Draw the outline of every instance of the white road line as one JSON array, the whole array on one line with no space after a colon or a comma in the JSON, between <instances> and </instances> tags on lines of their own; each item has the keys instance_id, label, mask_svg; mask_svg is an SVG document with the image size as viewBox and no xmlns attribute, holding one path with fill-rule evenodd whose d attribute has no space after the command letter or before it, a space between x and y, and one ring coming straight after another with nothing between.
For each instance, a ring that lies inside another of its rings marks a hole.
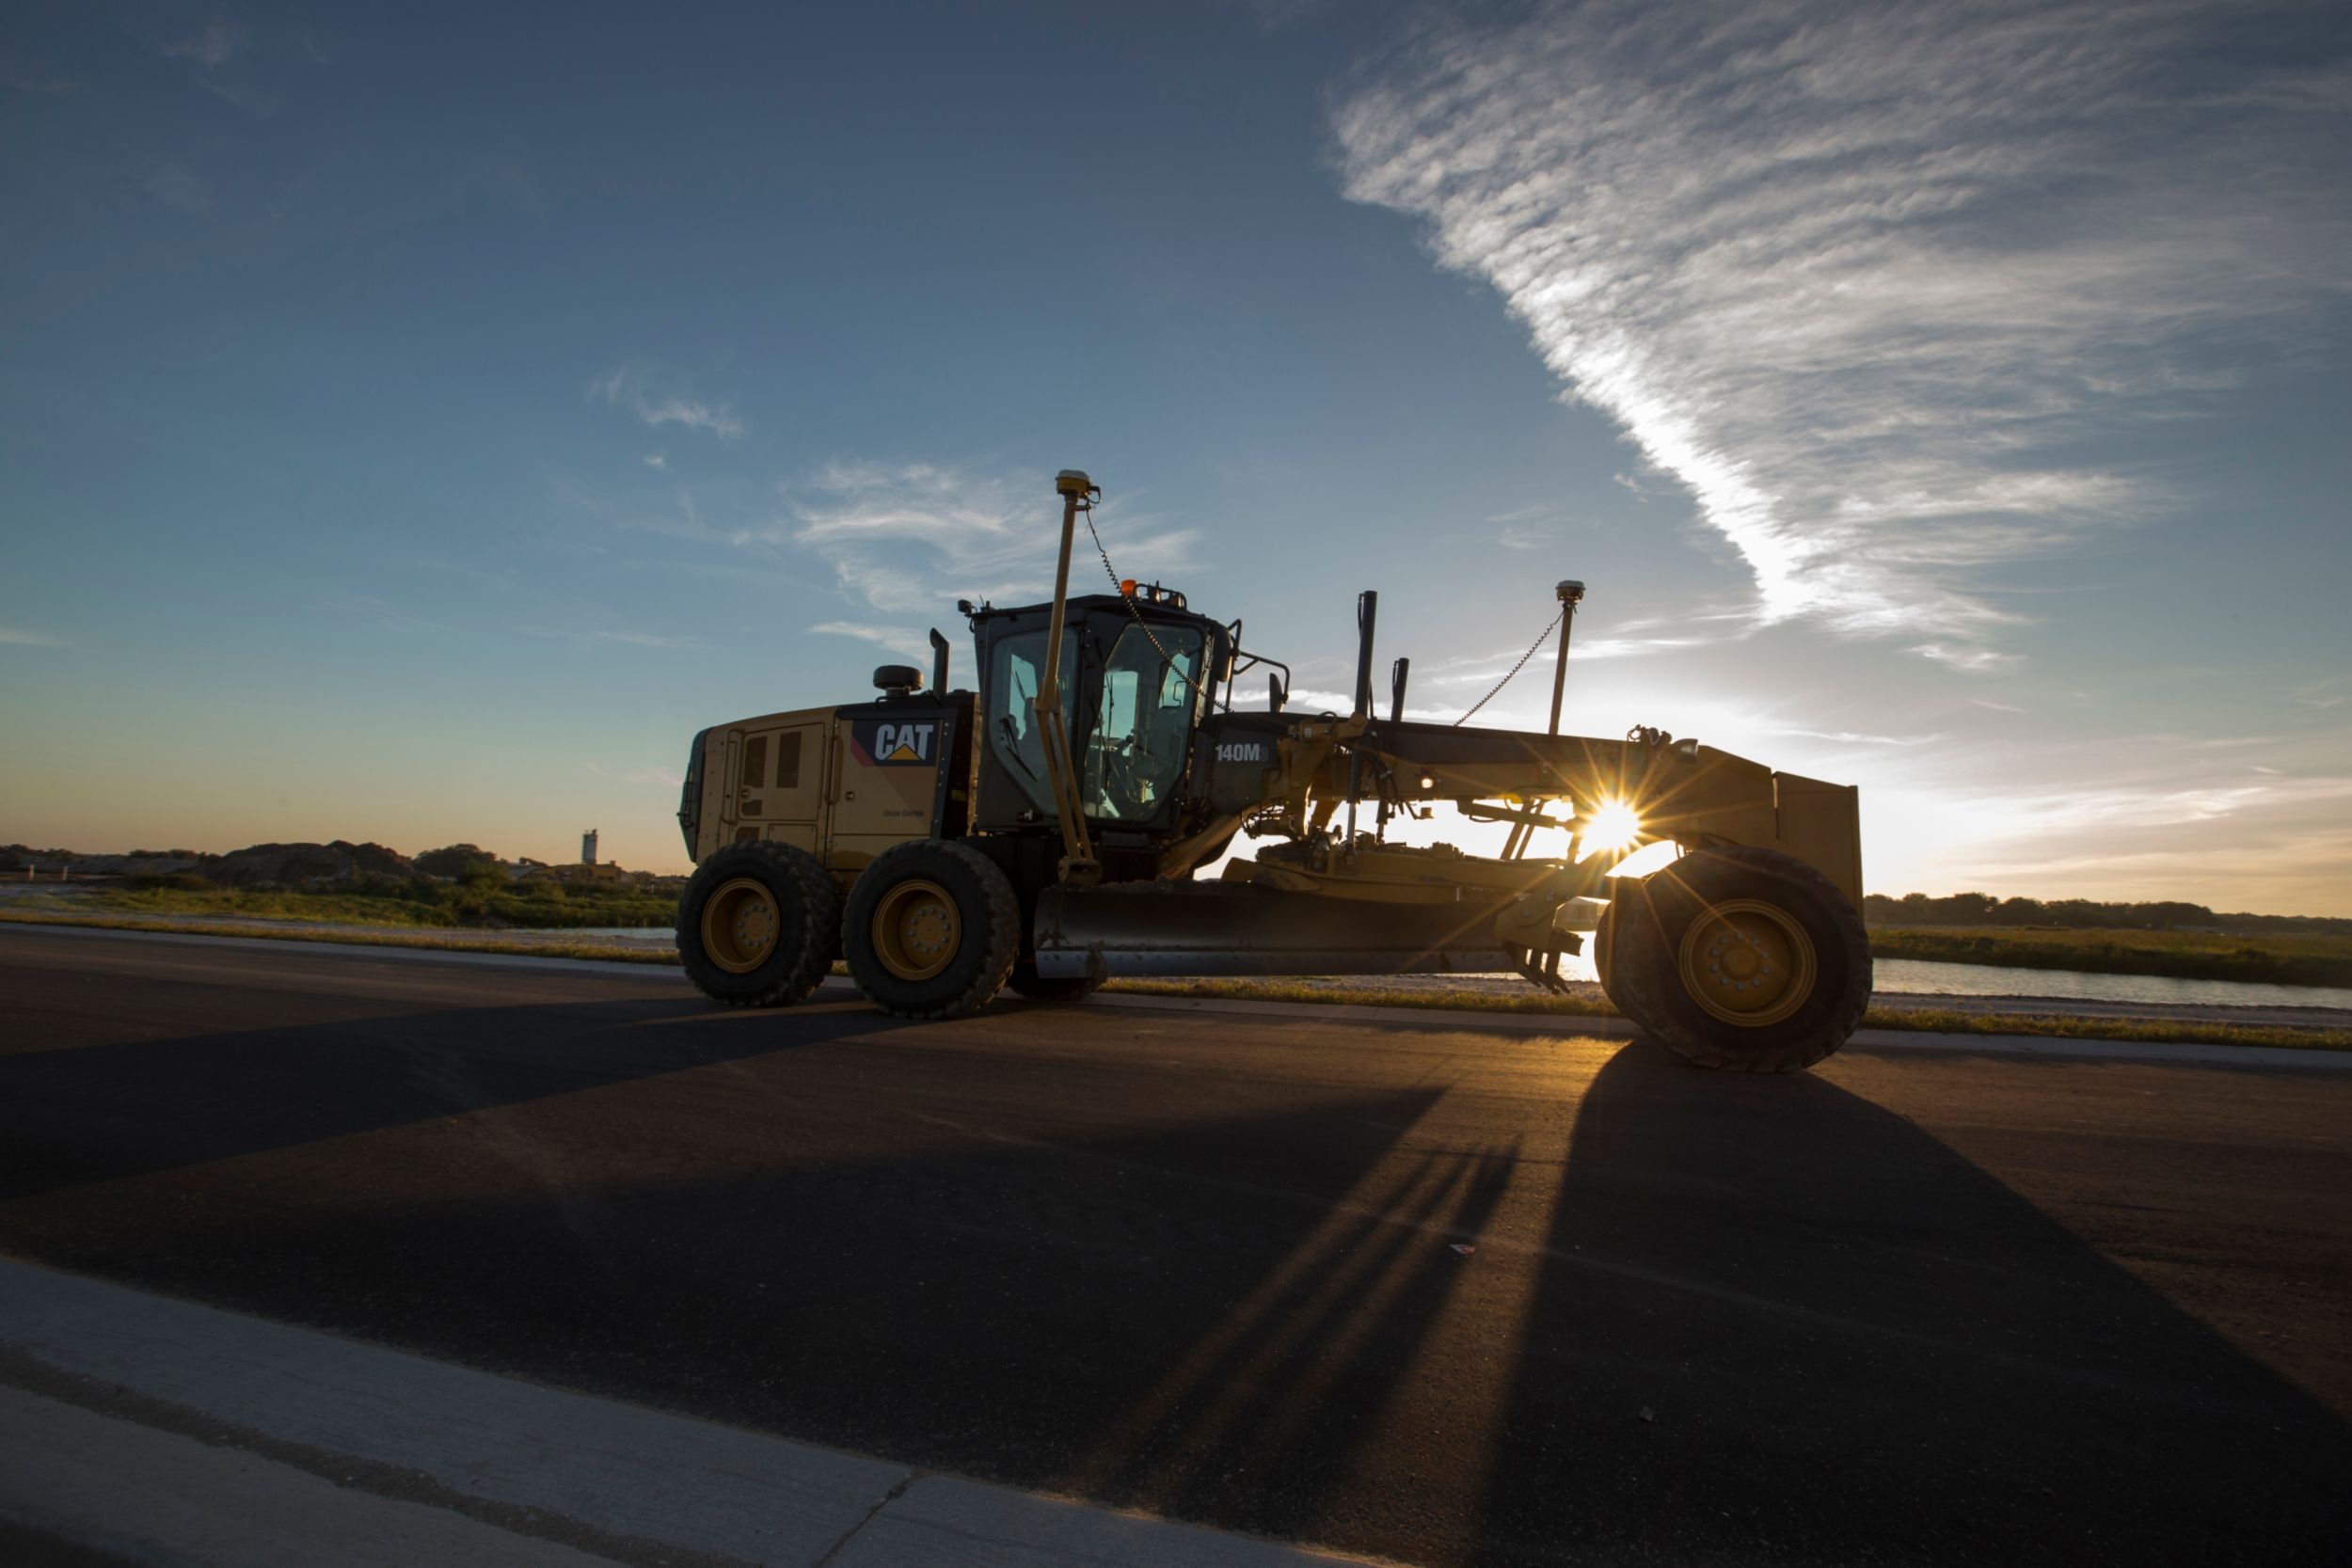
<instances>
[{"instance_id":1,"label":"white road line","mask_svg":"<svg viewBox=\"0 0 2352 1568\"><path fill-rule=\"evenodd\" d=\"M302 1451L418 1474L426 1489L542 1515L611 1538L754 1563L853 1565L991 1562L1012 1568L1327 1568L1351 1560L960 1480L789 1440L566 1392L13 1261L0 1260L0 1343L48 1368ZM125 1418L15 1392L0 1409L0 1447L24 1451L8 1434L24 1429L62 1449L56 1472L0 1474L0 1513L97 1545L113 1520L140 1516L167 1536L184 1531L177 1559L231 1562L363 1560L334 1550L268 1557L278 1521L268 1508L190 1513L208 1480L245 1497L277 1487L314 1519L331 1519L331 1491L361 1513L398 1506L405 1528L423 1528L437 1514L454 1552L469 1542L524 1539L441 1507L370 1493L368 1471L339 1486L290 1465L226 1465L217 1450ZM86 1483L94 1420L122 1429L110 1508ZM197 1550L202 1532L230 1528L242 1517L251 1549ZM589 1562L555 1541L529 1541L548 1555L512 1554L517 1562ZM397 1561L486 1560L420 1548Z\"/></svg>"}]
</instances>

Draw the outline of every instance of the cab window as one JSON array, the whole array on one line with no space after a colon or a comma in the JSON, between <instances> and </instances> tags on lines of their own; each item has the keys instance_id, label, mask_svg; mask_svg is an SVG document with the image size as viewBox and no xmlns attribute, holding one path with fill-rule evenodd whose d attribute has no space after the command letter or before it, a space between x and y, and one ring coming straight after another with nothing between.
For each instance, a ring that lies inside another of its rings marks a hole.
<instances>
[{"instance_id":1,"label":"cab window","mask_svg":"<svg viewBox=\"0 0 2352 1568\"><path fill-rule=\"evenodd\" d=\"M1039 731L1034 704L1042 680L1047 631L1041 629L997 638L991 646L987 690L998 705L986 722L989 746L1034 808L1049 814L1055 811L1043 739ZM1079 638L1074 629L1066 632L1061 671L1064 728L1073 728L1079 675L1078 661Z\"/></svg>"},{"instance_id":2,"label":"cab window","mask_svg":"<svg viewBox=\"0 0 2352 1568\"><path fill-rule=\"evenodd\" d=\"M1099 709L1088 741L1081 788L1089 816L1118 821L1139 821L1154 817L1182 777L1199 708L1203 634L1196 627L1136 626L1124 627L1104 664Z\"/></svg>"}]
</instances>

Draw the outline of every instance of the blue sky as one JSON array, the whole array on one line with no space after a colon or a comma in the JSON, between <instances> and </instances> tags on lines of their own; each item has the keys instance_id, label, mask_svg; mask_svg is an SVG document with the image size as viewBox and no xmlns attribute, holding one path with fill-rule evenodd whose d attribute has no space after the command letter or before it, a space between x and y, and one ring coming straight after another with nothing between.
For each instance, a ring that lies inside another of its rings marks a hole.
<instances>
[{"instance_id":1,"label":"blue sky","mask_svg":"<svg viewBox=\"0 0 2352 1568\"><path fill-rule=\"evenodd\" d=\"M1872 887L2199 898L2232 907L2352 914L2352 635L2345 631L2352 24L2338 6L1211 6L294 9L87 5L20 9L0 44L0 837L100 848L349 836L564 858L591 825L624 864L681 866L671 813L687 738L707 721L859 697L868 670L978 593L1018 601L1049 583L1054 470L1089 467L1121 571L1168 577L1327 692L1346 689L1355 591L1381 589L1383 652L1415 657L1418 710L1458 714L1544 624L1555 578L1587 580L1566 718L1591 734L1648 722L1863 788ZM1526 676L1481 718L1540 723L1545 682Z\"/></svg>"}]
</instances>

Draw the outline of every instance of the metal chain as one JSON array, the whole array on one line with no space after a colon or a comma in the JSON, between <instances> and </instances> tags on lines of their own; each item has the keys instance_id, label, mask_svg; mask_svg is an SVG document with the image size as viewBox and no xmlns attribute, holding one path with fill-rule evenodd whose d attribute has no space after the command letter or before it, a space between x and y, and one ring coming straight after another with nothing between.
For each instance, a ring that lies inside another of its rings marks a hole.
<instances>
[{"instance_id":1,"label":"metal chain","mask_svg":"<svg viewBox=\"0 0 2352 1568\"><path fill-rule=\"evenodd\" d=\"M1092 518L1093 506L1089 505L1082 513L1105 571L1135 623L1165 665L1178 674L1200 700L1205 702L1211 712L1215 711L1216 704L1214 696L1176 664L1173 657L1161 645L1145 621L1109 560Z\"/></svg>"},{"instance_id":2,"label":"metal chain","mask_svg":"<svg viewBox=\"0 0 2352 1568\"><path fill-rule=\"evenodd\" d=\"M1459 727L1465 723L1490 701L1514 678L1561 625L1561 615L1556 614L1549 624L1515 664L1487 693L1454 722L1453 727Z\"/></svg>"}]
</instances>

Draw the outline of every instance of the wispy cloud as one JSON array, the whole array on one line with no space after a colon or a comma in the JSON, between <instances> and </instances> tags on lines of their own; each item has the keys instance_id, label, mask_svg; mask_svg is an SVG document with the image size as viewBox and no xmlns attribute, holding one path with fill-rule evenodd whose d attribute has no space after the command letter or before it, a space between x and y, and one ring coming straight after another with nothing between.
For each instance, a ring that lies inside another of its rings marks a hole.
<instances>
[{"instance_id":1,"label":"wispy cloud","mask_svg":"<svg viewBox=\"0 0 2352 1568\"><path fill-rule=\"evenodd\" d=\"M0 63L0 88L40 96L54 96L76 91L81 84L71 78L39 76L17 70L12 64Z\"/></svg>"},{"instance_id":2,"label":"wispy cloud","mask_svg":"<svg viewBox=\"0 0 2352 1568\"><path fill-rule=\"evenodd\" d=\"M156 47L167 57L187 58L204 71L215 70L235 58L246 47L245 30L222 13L215 12L202 28L191 36L163 42Z\"/></svg>"},{"instance_id":3,"label":"wispy cloud","mask_svg":"<svg viewBox=\"0 0 2352 1568\"><path fill-rule=\"evenodd\" d=\"M1800 728L1789 728L1777 733L1844 745L1855 745L1878 747L1913 747L1945 740L1947 736L1939 733L1907 736L1898 736L1849 731L1828 731Z\"/></svg>"},{"instance_id":4,"label":"wispy cloud","mask_svg":"<svg viewBox=\"0 0 2352 1568\"><path fill-rule=\"evenodd\" d=\"M668 466L666 454L657 452L646 455L644 459L645 465L656 469L666 469Z\"/></svg>"},{"instance_id":5,"label":"wispy cloud","mask_svg":"<svg viewBox=\"0 0 2352 1568\"><path fill-rule=\"evenodd\" d=\"M695 640L664 636L638 631L596 630L587 634L590 640L638 647L662 649L685 649L699 646Z\"/></svg>"},{"instance_id":6,"label":"wispy cloud","mask_svg":"<svg viewBox=\"0 0 2352 1568\"><path fill-rule=\"evenodd\" d=\"M1638 617L1617 621L1615 635L1571 634L1571 661L1579 665L1592 660L1636 657L1742 639L1755 630L1751 618L1719 610L1699 610L1673 617ZM1413 674L1417 684L1484 689L1524 660L1519 678L1548 671L1557 657L1556 627L1531 656L1527 644L1418 662Z\"/></svg>"},{"instance_id":7,"label":"wispy cloud","mask_svg":"<svg viewBox=\"0 0 2352 1568\"><path fill-rule=\"evenodd\" d=\"M2223 44L2265 36L2266 9L2166 0L2058 6L2028 0L1895 7L1601 0L1493 28L1440 20L1363 75L1334 109L1347 194L1427 219L1438 261L1492 283L1570 394L1619 420L1648 464L1685 486L1755 578L1758 619L1813 618L1851 635L1934 631L1910 651L1962 670L1994 670L2005 611L1985 584L1991 569L2046 552L2156 500L2139 482L2078 457L2085 438L2183 407L2299 343L2314 304L2345 284L2352 224L2343 145L2352 127L2340 63Z\"/></svg>"},{"instance_id":8,"label":"wispy cloud","mask_svg":"<svg viewBox=\"0 0 2352 1568\"><path fill-rule=\"evenodd\" d=\"M926 631L911 626L834 621L813 625L806 628L808 634L842 637L862 641L912 660L921 667L928 667L931 655Z\"/></svg>"},{"instance_id":9,"label":"wispy cloud","mask_svg":"<svg viewBox=\"0 0 2352 1568\"><path fill-rule=\"evenodd\" d=\"M191 34L151 40L151 47L163 57L186 61L192 68L193 84L223 101L257 117L268 117L280 106L280 96L272 84L280 73L266 63L273 55L282 63L286 50L256 49L246 26L222 12L215 12L200 29Z\"/></svg>"},{"instance_id":10,"label":"wispy cloud","mask_svg":"<svg viewBox=\"0 0 2352 1568\"><path fill-rule=\"evenodd\" d=\"M526 626L519 628L525 635L541 638L613 644L656 650L692 650L705 645L695 639L668 636L626 629L578 629L540 626Z\"/></svg>"},{"instance_id":11,"label":"wispy cloud","mask_svg":"<svg viewBox=\"0 0 2352 1568\"><path fill-rule=\"evenodd\" d=\"M1012 477L955 467L923 464L835 463L783 489L784 519L738 533L738 543L807 551L828 563L846 596L884 614L936 615L957 597L1014 601L1050 592L1060 504L1038 476ZM1114 562L1123 574L1149 578L1179 569L1189 560L1196 531L1164 526L1151 515L1123 506L1105 506L1094 519ZM1097 592L1091 570L1098 565L1082 529L1073 563L1073 592Z\"/></svg>"},{"instance_id":12,"label":"wispy cloud","mask_svg":"<svg viewBox=\"0 0 2352 1568\"><path fill-rule=\"evenodd\" d=\"M2336 708L2352 701L2352 676L2333 676L2297 686L2289 689L2286 696L2289 702L2300 707L2322 710Z\"/></svg>"},{"instance_id":13,"label":"wispy cloud","mask_svg":"<svg viewBox=\"0 0 2352 1568\"><path fill-rule=\"evenodd\" d=\"M1909 645L1905 651L1962 672L1972 673L1993 673L2016 668L2022 661L2021 656L1978 644L1930 641Z\"/></svg>"},{"instance_id":14,"label":"wispy cloud","mask_svg":"<svg viewBox=\"0 0 2352 1568\"><path fill-rule=\"evenodd\" d=\"M1497 543L1508 549L1529 551L1549 547L1558 542L1564 519L1555 505L1537 503L1489 515L1486 521L1498 528Z\"/></svg>"},{"instance_id":15,"label":"wispy cloud","mask_svg":"<svg viewBox=\"0 0 2352 1568\"><path fill-rule=\"evenodd\" d=\"M50 647L64 646L57 639L24 628L11 626L0 626L0 645L18 645Z\"/></svg>"},{"instance_id":16,"label":"wispy cloud","mask_svg":"<svg viewBox=\"0 0 2352 1568\"><path fill-rule=\"evenodd\" d=\"M659 368L633 363L621 366L589 383L588 395L632 413L650 428L673 425L706 431L725 441L741 436L747 428L729 404L709 402L694 396L679 375Z\"/></svg>"},{"instance_id":17,"label":"wispy cloud","mask_svg":"<svg viewBox=\"0 0 2352 1568\"><path fill-rule=\"evenodd\" d=\"M2010 721L1971 732L1958 727L1953 743L1875 749L1863 795L1869 882L1878 891L1986 889L2040 895L2184 896L2227 908L2267 908L2277 911L2347 912L2344 892L2352 865L2342 844L2322 858L2302 859L2296 847L2316 832L2344 834L2352 774L2335 734L2264 740L2251 736L2192 739L2173 731L2091 733L2073 722L2042 728ZM1960 719L1967 705L1956 703L1947 713Z\"/></svg>"}]
</instances>

